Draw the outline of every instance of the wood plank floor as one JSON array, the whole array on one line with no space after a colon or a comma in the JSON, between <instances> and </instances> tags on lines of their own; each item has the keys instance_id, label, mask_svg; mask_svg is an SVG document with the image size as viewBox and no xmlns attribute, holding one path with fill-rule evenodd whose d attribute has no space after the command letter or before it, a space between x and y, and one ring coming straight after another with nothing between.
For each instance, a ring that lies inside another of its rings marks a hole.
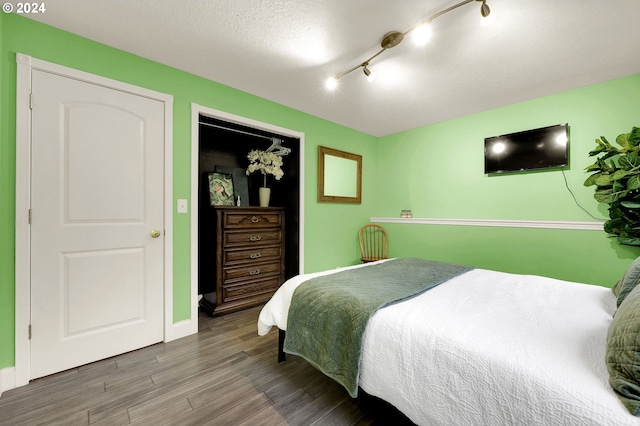
<instances>
[{"instance_id":1,"label":"wood plank floor","mask_svg":"<svg viewBox=\"0 0 640 426\"><path fill-rule=\"evenodd\" d=\"M352 399L342 387L316 370L299 357L288 355L285 363L277 364L277 331L273 330L268 336L258 337L256 326L259 307L214 318L201 314L199 320L199 333L173 342L159 344L33 381L26 386L4 392L0 400L0 425L175 425L412 425L407 419L390 405L362 393L357 399Z\"/></svg>"}]
</instances>

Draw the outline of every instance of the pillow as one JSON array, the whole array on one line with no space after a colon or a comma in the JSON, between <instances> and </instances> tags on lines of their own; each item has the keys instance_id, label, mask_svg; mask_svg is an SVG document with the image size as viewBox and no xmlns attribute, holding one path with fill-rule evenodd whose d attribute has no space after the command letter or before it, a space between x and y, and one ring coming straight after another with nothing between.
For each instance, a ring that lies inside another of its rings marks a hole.
<instances>
[{"instance_id":1,"label":"pillow","mask_svg":"<svg viewBox=\"0 0 640 426\"><path fill-rule=\"evenodd\" d=\"M606 342L606 362L609 375L609 382L618 397L629 412L635 416L640 416L640 285L631 291L620 305L609 327Z\"/></svg>"},{"instance_id":2,"label":"pillow","mask_svg":"<svg viewBox=\"0 0 640 426\"><path fill-rule=\"evenodd\" d=\"M620 292L621 287L624 280L624 276L617 281L611 289L615 296L618 297Z\"/></svg>"},{"instance_id":3,"label":"pillow","mask_svg":"<svg viewBox=\"0 0 640 426\"><path fill-rule=\"evenodd\" d=\"M618 299L617 302L617 306L619 307L628 294L640 283L640 256L633 261L624 274L613 287L612 290Z\"/></svg>"}]
</instances>

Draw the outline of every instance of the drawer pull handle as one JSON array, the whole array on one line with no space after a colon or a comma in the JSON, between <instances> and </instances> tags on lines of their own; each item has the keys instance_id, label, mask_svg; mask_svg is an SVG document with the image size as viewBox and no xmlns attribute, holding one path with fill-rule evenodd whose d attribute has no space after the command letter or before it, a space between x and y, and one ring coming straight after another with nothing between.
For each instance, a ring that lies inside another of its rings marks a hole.
<instances>
[{"instance_id":1,"label":"drawer pull handle","mask_svg":"<svg viewBox=\"0 0 640 426\"><path fill-rule=\"evenodd\" d=\"M260 241L261 239L262 238L258 235L253 235L255 236L250 236L249 239L251 242Z\"/></svg>"},{"instance_id":2,"label":"drawer pull handle","mask_svg":"<svg viewBox=\"0 0 640 426\"><path fill-rule=\"evenodd\" d=\"M252 255L251 253L249 257L252 259L256 259L261 257L261 253L253 253Z\"/></svg>"},{"instance_id":3,"label":"drawer pull handle","mask_svg":"<svg viewBox=\"0 0 640 426\"><path fill-rule=\"evenodd\" d=\"M254 223L260 222L259 221L259 219L255 216L254 216L251 218L251 222Z\"/></svg>"},{"instance_id":4,"label":"drawer pull handle","mask_svg":"<svg viewBox=\"0 0 640 426\"><path fill-rule=\"evenodd\" d=\"M257 270L253 270L249 271L249 275L253 276L256 275L260 274L261 272L261 270L259 269L255 269Z\"/></svg>"}]
</instances>

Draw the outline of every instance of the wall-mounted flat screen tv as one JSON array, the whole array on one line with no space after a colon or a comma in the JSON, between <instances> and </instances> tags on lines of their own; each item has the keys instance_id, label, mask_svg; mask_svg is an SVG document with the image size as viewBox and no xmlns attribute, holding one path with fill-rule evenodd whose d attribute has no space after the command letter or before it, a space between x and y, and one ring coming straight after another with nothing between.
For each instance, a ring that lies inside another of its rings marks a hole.
<instances>
[{"instance_id":1,"label":"wall-mounted flat screen tv","mask_svg":"<svg viewBox=\"0 0 640 426\"><path fill-rule=\"evenodd\" d=\"M484 138L485 174L488 174L557 168L568 165L568 144L569 138L568 123L556 125L503 135Z\"/></svg>"}]
</instances>

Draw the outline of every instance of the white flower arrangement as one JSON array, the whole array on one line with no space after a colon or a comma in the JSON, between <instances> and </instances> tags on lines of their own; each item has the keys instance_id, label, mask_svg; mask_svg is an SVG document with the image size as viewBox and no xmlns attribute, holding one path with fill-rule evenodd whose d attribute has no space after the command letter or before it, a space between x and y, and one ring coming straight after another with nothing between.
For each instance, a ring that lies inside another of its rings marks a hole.
<instances>
[{"instance_id":1,"label":"white flower arrangement","mask_svg":"<svg viewBox=\"0 0 640 426\"><path fill-rule=\"evenodd\" d=\"M266 175L270 174L274 176L276 180L280 180L284 174L281 168L283 164L282 157L270 152L257 150L253 150L248 153L249 165L246 172L247 175L259 170L264 176L264 185L266 188Z\"/></svg>"}]
</instances>

